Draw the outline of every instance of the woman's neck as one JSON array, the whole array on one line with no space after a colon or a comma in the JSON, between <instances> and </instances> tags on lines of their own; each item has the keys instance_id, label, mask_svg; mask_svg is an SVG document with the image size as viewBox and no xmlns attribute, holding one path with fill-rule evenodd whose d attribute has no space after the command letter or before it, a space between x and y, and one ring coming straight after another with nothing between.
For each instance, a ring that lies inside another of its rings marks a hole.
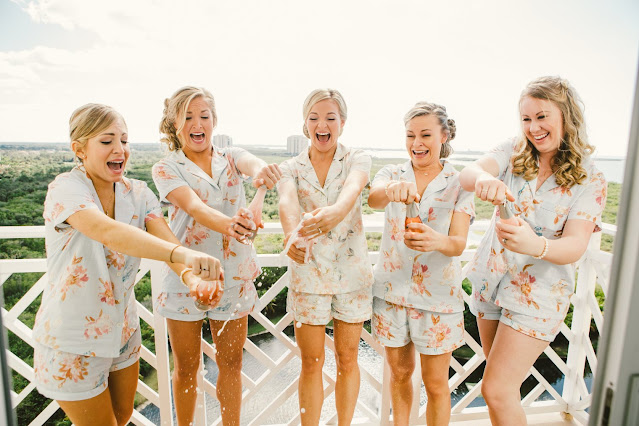
<instances>
[{"instance_id":1,"label":"woman's neck","mask_svg":"<svg viewBox=\"0 0 639 426\"><path fill-rule=\"evenodd\" d=\"M321 152L312 146L309 151L309 158L313 163L318 162L324 162L331 161L334 157L337 147L337 143L332 149L326 152Z\"/></svg>"}]
</instances>

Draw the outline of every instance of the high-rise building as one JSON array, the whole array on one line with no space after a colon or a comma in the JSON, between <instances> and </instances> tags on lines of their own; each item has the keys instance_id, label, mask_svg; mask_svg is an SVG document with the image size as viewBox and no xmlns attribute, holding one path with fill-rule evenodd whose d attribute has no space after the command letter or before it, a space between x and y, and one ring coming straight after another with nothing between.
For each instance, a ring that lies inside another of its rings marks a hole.
<instances>
[{"instance_id":1,"label":"high-rise building","mask_svg":"<svg viewBox=\"0 0 639 426\"><path fill-rule=\"evenodd\" d=\"M309 142L305 136L301 135L292 135L287 138L287 153L296 155L300 153L305 150L308 146Z\"/></svg>"},{"instance_id":2,"label":"high-rise building","mask_svg":"<svg viewBox=\"0 0 639 426\"><path fill-rule=\"evenodd\" d=\"M218 134L213 136L213 143L216 147L220 148L224 148L232 146L233 144L232 138L230 136L222 134Z\"/></svg>"}]
</instances>

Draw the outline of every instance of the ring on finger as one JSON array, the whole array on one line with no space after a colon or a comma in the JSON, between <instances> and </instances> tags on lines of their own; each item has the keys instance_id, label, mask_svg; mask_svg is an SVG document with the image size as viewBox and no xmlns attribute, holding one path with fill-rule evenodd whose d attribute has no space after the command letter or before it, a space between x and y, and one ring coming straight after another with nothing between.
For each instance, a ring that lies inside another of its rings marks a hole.
<instances>
[{"instance_id":1,"label":"ring on finger","mask_svg":"<svg viewBox=\"0 0 639 426\"><path fill-rule=\"evenodd\" d=\"M504 243L505 245L508 241L508 239L504 238L502 240L503 245Z\"/></svg>"},{"instance_id":2,"label":"ring on finger","mask_svg":"<svg viewBox=\"0 0 639 426\"><path fill-rule=\"evenodd\" d=\"M318 231L321 235L322 231L320 227L319 228L318 226Z\"/></svg>"}]
</instances>

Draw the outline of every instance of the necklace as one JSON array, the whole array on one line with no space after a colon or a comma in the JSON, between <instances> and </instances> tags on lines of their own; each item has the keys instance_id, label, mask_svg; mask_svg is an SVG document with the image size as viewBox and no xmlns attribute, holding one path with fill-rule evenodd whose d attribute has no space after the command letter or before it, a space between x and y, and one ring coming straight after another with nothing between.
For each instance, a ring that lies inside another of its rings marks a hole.
<instances>
[{"instance_id":1,"label":"necklace","mask_svg":"<svg viewBox=\"0 0 639 426\"><path fill-rule=\"evenodd\" d=\"M106 203L102 203L104 214L110 217L111 217L111 213L115 213L113 212L115 211L111 212L110 207L112 204L114 208L115 198L115 188L113 188L113 192L112 192L108 195L112 195L109 198Z\"/></svg>"}]
</instances>

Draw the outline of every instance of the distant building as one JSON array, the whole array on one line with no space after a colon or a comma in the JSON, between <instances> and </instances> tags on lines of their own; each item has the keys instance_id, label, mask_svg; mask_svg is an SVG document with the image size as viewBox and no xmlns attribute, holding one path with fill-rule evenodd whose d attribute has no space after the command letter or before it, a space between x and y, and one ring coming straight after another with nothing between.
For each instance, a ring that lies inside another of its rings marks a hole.
<instances>
[{"instance_id":1,"label":"distant building","mask_svg":"<svg viewBox=\"0 0 639 426\"><path fill-rule=\"evenodd\" d=\"M287 138L287 153L296 155L300 153L305 150L308 146L309 142L305 136L301 135L292 135Z\"/></svg>"},{"instance_id":2,"label":"distant building","mask_svg":"<svg viewBox=\"0 0 639 426\"><path fill-rule=\"evenodd\" d=\"M218 134L213 136L213 143L216 147L220 148L224 148L232 146L233 144L232 138L230 136L222 134Z\"/></svg>"}]
</instances>

